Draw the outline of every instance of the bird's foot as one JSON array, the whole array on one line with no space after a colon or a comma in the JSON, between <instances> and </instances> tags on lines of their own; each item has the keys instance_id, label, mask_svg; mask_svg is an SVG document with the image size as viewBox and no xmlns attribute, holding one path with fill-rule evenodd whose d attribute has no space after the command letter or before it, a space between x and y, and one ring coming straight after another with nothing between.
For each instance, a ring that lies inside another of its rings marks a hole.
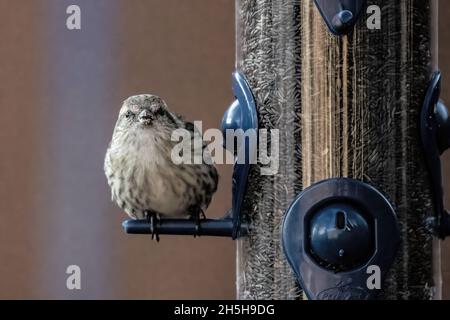
<instances>
[{"instance_id":1,"label":"bird's foot","mask_svg":"<svg viewBox=\"0 0 450 320\"><path fill-rule=\"evenodd\" d=\"M192 215L191 220L193 220L195 224L195 232L193 236L194 236L194 238L201 235L200 234L201 226L199 216L197 215L198 216L193 216Z\"/></svg>"},{"instance_id":2,"label":"bird's foot","mask_svg":"<svg viewBox=\"0 0 450 320\"><path fill-rule=\"evenodd\" d=\"M199 216L200 216L202 220L206 220L206 216L203 210L204 209L200 209L200 213Z\"/></svg>"},{"instance_id":3,"label":"bird's foot","mask_svg":"<svg viewBox=\"0 0 450 320\"><path fill-rule=\"evenodd\" d=\"M192 216L195 222L195 231L194 238L202 236L201 235L201 221L206 219L206 216L203 210L201 209L197 210L197 213Z\"/></svg>"},{"instance_id":4,"label":"bird's foot","mask_svg":"<svg viewBox=\"0 0 450 320\"><path fill-rule=\"evenodd\" d=\"M156 212L148 211L146 213L147 222L150 224L151 238L152 240L156 240L158 242L160 241L159 232L159 224L160 222L158 214Z\"/></svg>"}]
</instances>

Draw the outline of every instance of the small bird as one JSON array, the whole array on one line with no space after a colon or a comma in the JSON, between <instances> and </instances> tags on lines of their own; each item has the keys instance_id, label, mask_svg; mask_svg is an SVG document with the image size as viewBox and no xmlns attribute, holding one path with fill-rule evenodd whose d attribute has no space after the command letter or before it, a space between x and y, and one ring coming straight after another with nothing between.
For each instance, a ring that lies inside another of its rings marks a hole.
<instances>
[{"instance_id":1,"label":"small bird","mask_svg":"<svg viewBox=\"0 0 450 320\"><path fill-rule=\"evenodd\" d=\"M179 142L171 140L172 132L177 129L185 129L190 131L193 142L198 131L192 123L186 121L180 116L170 111L164 101L156 95L144 94L130 97L124 101L116 123L111 141L105 156L104 169L111 191L113 201L133 219L147 219L151 224L152 237L159 241L159 236L155 230L155 221L162 217L175 218L185 217L195 219L198 233L200 226L200 219L205 217L204 213L211 201L213 194L217 191L218 177L217 170L210 161L204 161L200 164L175 164L171 157L173 147ZM201 152L208 152L204 145ZM211 159L209 153L203 159Z\"/></svg>"}]
</instances>

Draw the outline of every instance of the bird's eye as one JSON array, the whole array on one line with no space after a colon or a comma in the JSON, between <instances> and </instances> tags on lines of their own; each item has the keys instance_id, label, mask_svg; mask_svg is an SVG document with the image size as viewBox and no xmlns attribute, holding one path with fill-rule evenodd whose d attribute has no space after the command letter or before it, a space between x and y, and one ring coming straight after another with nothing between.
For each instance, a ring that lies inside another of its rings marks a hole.
<instances>
[{"instance_id":1,"label":"bird's eye","mask_svg":"<svg viewBox=\"0 0 450 320\"><path fill-rule=\"evenodd\" d=\"M132 111L128 110L130 111L128 111L125 113L125 117L128 118L132 117L134 115Z\"/></svg>"},{"instance_id":2,"label":"bird's eye","mask_svg":"<svg viewBox=\"0 0 450 320\"><path fill-rule=\"evenodd\" d=\"M164 109L160 107L160 108L157 109L156 112L157 115L161 116L165 115L165 111Z\"/></svg>"}]
</instances>

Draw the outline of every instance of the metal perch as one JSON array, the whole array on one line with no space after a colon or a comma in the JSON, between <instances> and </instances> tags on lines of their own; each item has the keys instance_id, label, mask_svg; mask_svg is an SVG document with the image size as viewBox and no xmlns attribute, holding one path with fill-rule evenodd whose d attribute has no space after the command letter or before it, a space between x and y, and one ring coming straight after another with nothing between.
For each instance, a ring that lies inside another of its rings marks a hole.
<instances>
[{"instance_id":1,"label":"metal perch","mask_svg":"<svg viewBox=\"0 0 450 320\"><path fill-rule=\"evenodd\" d=\"M151 224L146 220L128 220L123 222L123 227L126 233L131 234L150 234L154 233L162 235L181 235L204 236L227 237L232 237L234 225L232 218L227 217L219 220L211 219L204 219L200 221L198 230L197 227L197 222L193 220L183 219L161 219L154 225L156 229L153 229ZM246 223L241 223L240 227L239 236L245 236L248 232L248 227Z\"/></svg>"}]
</instances>

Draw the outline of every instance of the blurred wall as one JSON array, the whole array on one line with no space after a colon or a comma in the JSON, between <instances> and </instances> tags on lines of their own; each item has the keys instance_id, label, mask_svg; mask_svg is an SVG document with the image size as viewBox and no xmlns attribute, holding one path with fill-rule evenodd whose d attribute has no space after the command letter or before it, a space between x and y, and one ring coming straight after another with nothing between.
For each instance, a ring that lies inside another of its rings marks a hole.
<instances>
[{"instance_id":1,"label":"blurred wall","mask_svg":"<svg viewBox=\"0 0 450 320\"><path fill-rule=\"evenodd\" d=\"M1 113L0 120L0 211L2 215L0 226L0 298L233 298L235 281L234 244L230 239L171 237L163 237L159 245L146 236L126 236L120 224L126 217L110 200L110 195L103 172L103 159L121 103L128 96L139 93L156 93L165 99L171 108L193 120L203 120L205 129L218 126L224 110L233 99L231 88L231 73L234 68L234 2L227 0L158 0L101 0L91 1L39 0L0 0L0 73L1 77L0 96ZM231 204L230 192L231 168L222 166L220 172L222 179L217 195L207 212L208 216L222 216ZM80 5L82 12L82 31L66 30L66 7L74 3ZM66 290L66 267L72 264L80 265L82 274L82 291Z\"/></svg>"},{"instance_id":2,"label":"blurred wall","mask_svg":"<svg viewBox=\"0 0 450 320\"><path fill-rule=\"evenodd\" d=\"M447 106L450 106L450 34L448 31L450 27L450 1L441 0L439 3L439 66L443 75L442 89L441 98L445 101ZM450 239L442 243L442 268L444 285L443 286L443 298L450 299ZM450 208L450 152L447 151L442 160L444 168L444 189L446 192L445 202L446 208Z\"/></svg>"},{"instance_id":3,"label":"blurred wall","mask_svg":"<svg viewBox=\"0 0 450 320\"><path fill-rule=\"evenodd\" d=\"M191 120L204 120L204 128L218 126L223 112L232 100L230 77L234 66L234 9L232 0L69 0L0 0L0 75L1 79L0 94L0 215L0 298L126 298L211 298L233 299L235 295L235 278L234 243L228 239L177 237L163 237L159 245L144 236L128 236L123 233L120 222L127 217L111 202L103 171L103 159L121 102L130 95L147 92L156 93L165 99L172 109L187 116ZM221 183L207 216L221 216L231 204L230 186L231 167L220 165ZM450 33L441 32L440 64L444 75L443 98L450 101L450 35ZM82 31L68 31L65 26L67 5L76 3L82 8ZM66 267L72 264L80 265L82 274L82 291L66 290ZM441 1L440 18L442 32L449 28L450 2ZM450 244L444 244L443 269L450 285ZM450 191L450 156L446 156L446 169L447 191ZM444 292L450 298L448 287Z\"/></svg>"}]
</instances>

